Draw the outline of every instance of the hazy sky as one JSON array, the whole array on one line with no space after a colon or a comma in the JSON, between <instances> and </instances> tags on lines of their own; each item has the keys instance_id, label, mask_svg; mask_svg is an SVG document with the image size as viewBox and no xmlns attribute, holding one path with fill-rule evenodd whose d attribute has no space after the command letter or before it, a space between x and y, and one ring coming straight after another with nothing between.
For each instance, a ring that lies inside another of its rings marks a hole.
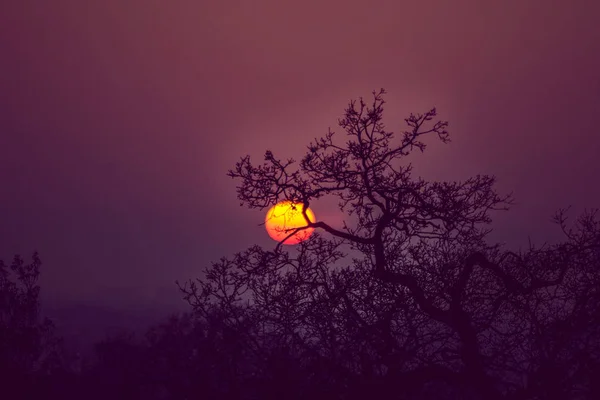
<instances>
[{"instance_id":1,"label":"hazy sky","mask_svg":"<svg viewBox=\"0 0 600 400\"><path fill-rule=\"evenodd\" d=\"M597 174L600 169L600 3L594 0L408 1L156 0L7 0L0 4L0 258L9 261L16 252L28 256L36 248L44 261L43 291L45 302L94 302L113 305L154 307L180 301L173 280L197 277L210 262L255 244L273 245L261 226L263 213L239 207L234 182L224 174L247 152L260 161L267 147L282 157L301 158L309 141L334 127L349 100L383 87L387 90L386 127L402 131L404 116L437 106L440 117L450 121L451 145L434 145L419 160L417 174L436 179L460 179L480 173L497 174L501 192L513 191L519 205L498 219L498 239L524 244L527 238L551 238L549 218L556 208L572 204L579 209L600 206L600 191ZM317 217L335 216L335 209L316 208Z\"/></svg>"}]
</instances>

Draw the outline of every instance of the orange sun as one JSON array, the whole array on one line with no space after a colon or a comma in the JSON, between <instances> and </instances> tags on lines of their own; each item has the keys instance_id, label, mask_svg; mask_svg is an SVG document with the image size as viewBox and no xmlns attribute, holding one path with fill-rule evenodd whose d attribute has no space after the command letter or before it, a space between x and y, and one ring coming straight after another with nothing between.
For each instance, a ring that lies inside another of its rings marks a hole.
<instances>
[{"instance_id":1,"label":"orange sun","mask_svg":"<svg viewBox=\"0 0 600 400\"><path fill-rule=\"evenodd\" d=\"M268 212L265 219L266 230L270 237L276 241L280 242L293 232L289 229L304 227L308 225L302 213L303 207L303 203L296 203L289 201L282 201L273 206ZM309 238L314 230L314 228L307 228L298 232L286 240L283 244L290 245L297 244ZM310 222L315 222L315 216L311 209L307 207L306 213Z\"/></svg>"}]
</instances>

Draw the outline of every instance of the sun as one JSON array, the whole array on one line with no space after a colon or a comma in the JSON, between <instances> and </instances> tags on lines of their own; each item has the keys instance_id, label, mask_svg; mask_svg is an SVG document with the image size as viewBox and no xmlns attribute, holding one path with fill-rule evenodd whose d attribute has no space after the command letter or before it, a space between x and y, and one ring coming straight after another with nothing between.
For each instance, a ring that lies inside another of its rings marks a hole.
<instances>
[{"instance_id":1,"label":"sun","mask_svg":"<svg viewBox=\"0 0 600 400\"><path fill-rule=\"evenodd\" d=\"M288 229L300 228L308 225L303 215L302 211L304 207L302 203L297 203L289 201L282 201L273 206L267 213L265 220L265 226L268 234L275 241L280 242L293 232ZM308 239L314 230L314 228L307 228L298 232L286 240L283 244L290 245L294 245ZM311 209L307 207L306 213L310 222L315 222L315 215Z\"/></svg>"}]
</instances>

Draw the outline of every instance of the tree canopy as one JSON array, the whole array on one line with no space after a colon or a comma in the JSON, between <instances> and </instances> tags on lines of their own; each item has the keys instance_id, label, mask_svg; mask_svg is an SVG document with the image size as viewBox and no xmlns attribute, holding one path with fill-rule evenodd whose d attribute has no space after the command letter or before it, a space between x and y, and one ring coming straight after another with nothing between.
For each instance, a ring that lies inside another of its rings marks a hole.
<instances>
[{"instance_id":1,"label":"tree canopy","mask_svg":"<svg viewBox=\"0 0 600 400\"><path fill-rule=\"evenodd\" d=\"M253 163L249 155L242 158L228 174L238 180L237 194L242 205L263 210L285 199L304 204L304 210L321 197L336 197L340 213L346 216L342 229L333 228L326 220L310 221L305 214L306 226L290 231L290 236L309 226L318 232L289 252L280 244L269 250L256 246L213 264L202 278L180 286L196 313L206 316L219 310L230 329L240 329L256 339L250 344L258 355L271 343L279 343L309 365L320 362L339 385L394 389L395 393L426 395L428 390L446 390L477 398L532 398L561 394L565 399L578 394L592 370L598 371L598 302L600 226L594 212L585 213L569 228L564 209L554 219L566 236L563 242L515 252L487 240L493 210L508 210L513 197L496 192L494 176L478 175L459 182L431 182L414 175L408 155L425 151L427 138L449 142L448 122L437 120L436 109L404 119L408 128L399 135L387 130L383 122L384 91L374 92L371 103L351 101L339 123L343 138L331 131L310 143L302 160L280 159L267 150L262 164Z\"/></svg>"},{"instance_id":2,"label":"tree canopy","mask_svg":"<svg viewBox=\"0 0 600 400\"><path fill-rule=\"evenodd\" d=\"M281 159L268 150L261 164L244 155L228 174L238 182L237 194L242 206L263 210L285 200L301 204L306 225L289 230L288 237L310 227L315 233L295 246L283 246L283 241L267 248L256 245L212 263L201 277L178 285L191 312L174 316L148 330L143 338L127 333L107 337L94 347L94 356L75 367L68 362L49 321L41 319L38 280L41 262L36 252L30 265L17 255L10 267L0 262L0 375L6 383L0 390L6 398L171 399L363 399L367 397L403 399L484 399L489 400L600 399L600 223L595 210L584 212L572 222L567 219L568 210L558 210L553 221L564 237L555 244L530 245L518 252L489 239L493 213L510 209L512 195L497 193L495 176L477 175L461 182L427 181L415 173L410 157L426 152L430 139L449 143L448 123L437 119L436 109L405 118L406 129L398 134L387 130L383 122L385 92L381 89L368 104L362 99L350 102L339 122L340 134L329 131L309 144L301 160ZM335 198L343 224L309 219L305 211L323 198Z\"/></svg>"}]
</instances>

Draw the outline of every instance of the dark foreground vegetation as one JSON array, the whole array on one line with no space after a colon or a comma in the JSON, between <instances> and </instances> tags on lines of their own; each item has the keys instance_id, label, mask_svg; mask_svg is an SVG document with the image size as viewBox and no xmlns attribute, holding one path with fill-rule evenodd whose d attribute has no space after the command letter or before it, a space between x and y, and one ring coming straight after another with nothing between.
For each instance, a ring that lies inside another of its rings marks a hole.
<instances>
[{"instance_id":1,"label":"dark foreground vegetation","mask_svg":"<svg viewBox=\"0 0 600 400\"><path fill-rule=\"evenodd\" d=\"M448 142L447 122L435 121L435 110L405 119L408 129L398 136L387 131L382 123L383 92L375 93L371 103L351 102L339 124L344 132L339 138L332 132L311 144L300 162L280 160L267 150L263 164L254 164L245 156L229 174L239 180L238 197L245 206L262 209L286 198L309 206L320 197L338 197L341 215L348 216L344 229L336 229L323 220L311 224L316 233L308 240L290 249L282 246L266 249L256 246L212 264L201 278L178 285L190 306L189 313L173 317L150 329L144 337L114 336L96 344L94 358L76 364L53 333L52 324L39 316L38 255L28 264L17 256L11 265L0 264L0 399L379 399L600 399L600 220L590 211L569 222L565 211L558 211L554 222L565 233L561 242L513 251L487 240L492 211L508 209L512 198L496 193L494 177L479 175L462 182L429 182L413 176L407 157L415 150L423 152L427 136Z\"/></svg>"}]
</instances>

